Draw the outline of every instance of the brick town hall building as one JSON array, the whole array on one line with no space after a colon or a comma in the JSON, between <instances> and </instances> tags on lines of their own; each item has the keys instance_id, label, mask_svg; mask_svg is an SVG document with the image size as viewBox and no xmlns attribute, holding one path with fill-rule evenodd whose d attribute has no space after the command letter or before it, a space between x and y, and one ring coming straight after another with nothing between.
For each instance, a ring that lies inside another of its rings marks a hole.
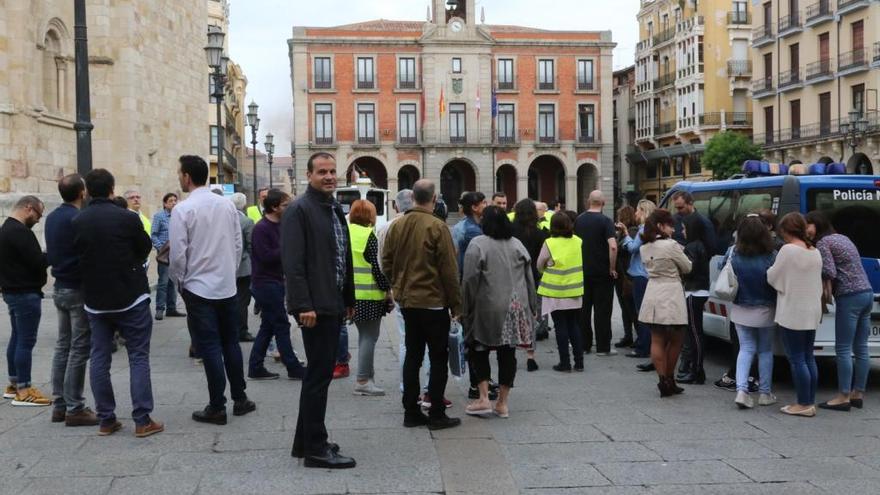
<instances>
[{"instance_id":1,"label":"brick town hall building","mask_svg":"<svg viewBox=\"0 0 880 495\"><path fill-rule=\"evenodd\" d=\"M294 151L297 182L304 181L308 156L322 150L336 155L340 175L355 166L381 187L396 192L423 176L437 182L446 202L454 202L464 190L506 191L510 204L523 197L546 201L560 198L570 209L583 210L583 201L574 202L600 187L611 201L613 182L612 49L611 32L556 31L476 23L474 0L433 0L432 21L420 22L379 20L335 27L294 27L289 45L294 108Z\"/></svg>"}]
</instances>

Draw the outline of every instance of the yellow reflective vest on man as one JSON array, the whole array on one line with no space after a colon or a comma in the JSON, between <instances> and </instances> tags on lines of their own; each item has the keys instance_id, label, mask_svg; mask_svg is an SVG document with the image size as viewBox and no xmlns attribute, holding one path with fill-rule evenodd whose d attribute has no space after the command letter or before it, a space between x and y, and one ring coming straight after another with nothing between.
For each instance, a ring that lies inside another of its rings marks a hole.
<instances>
[{"instance_id":1,"label":"yellow reflective vest on man","mask_svg":"<svg viewBox=\"0 0 880 495\"><path fill-rule=\"evenodd\" d=\"M385 299L385 292L379 289L378 285L372 273L372 265L365 259L364 254L370 236L373 232L372 227L366 227L356 224L350 223L349 227L352 249L352 253L354 273L355 295L355 300L366 300L381 301Z\"/></svg>"},{"instance_id":2,"label":"yellow reflective vest on man","mask_svg":"<svg viewBox=\"0 0 880 495\"><path fill-rule=\"evenodd\" d=\"M545 297L558 298L570 298L584 296L584 284L582 246L582 241L577 235L570 238L560 237L549 237L546 242L554 265L545 267L537 293Z\"/></svg>"},{"instance_id":3,"label":"yellow reflective vest on man","mask_svg":"<svg viewBox=\"0 0 880 495\"><path fill-rule=\"evenodd\" d=\"M259 222L262 219L263 215L260 209L257 205L253 205L248 207L246 211L246 215L255 223Z\"/></svg>"}]
</instances>

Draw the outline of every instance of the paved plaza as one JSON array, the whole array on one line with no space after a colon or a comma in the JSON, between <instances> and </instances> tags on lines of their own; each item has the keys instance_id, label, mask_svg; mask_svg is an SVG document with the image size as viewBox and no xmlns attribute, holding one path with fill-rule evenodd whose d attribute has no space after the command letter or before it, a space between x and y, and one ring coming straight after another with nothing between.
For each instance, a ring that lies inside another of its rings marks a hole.
<instances>
[{"instance_id":1,"label":"paved plaza","mask_svg":"<svg viewBox=\"0 0 880 495\"><path fill-rule=\"evenodd\" d=\"M549 370L556 357L553 340L538 343L540 371L526 374L522 355L509 420L464 418L466 383L450 381L448 396L455 403L450 415L464 417L462 427L438 432L403 428L398 383L397 330L387 318L377 351L377 382L390 392L387 397L369 398L352 396L354 377L333 382L327 420L332 439L359 462L356 469L336 472L303 468L290 454L300 383L286 380L247 383L249 396L258 403L256 413L231 419L226 427L194 423L189 416L208 402L203 368L186 357L188 338L183 319L174 318L155 323L151 358L156 419L165 423L166 432L146 439L135 439L130 414L127 363L124 350L114 355L113 377L123 431L109 437L98 437L96 428L72 428L50 423L50 408L21 408L0 404L0 492L14 494L154 494L364 493L697 494L748 494L877 493L880 479L880 397L868 395L864 410L842 413L822 411L813 419L785 417L773 407L744 412L734 409L733 394L711 386L687 386L685 395L660 400L654 375L632 372L636 360L618 356L607 358L587 356L585 373L561 374ZM34 363L35 383L47 392L55 333L55 310L47 298ZM707 374L714 379L720 374L724 347L717 344L710 353ZM819 400L832 394L832 366L824 365ZM0 341L4 346L10 330L5 305L0 312ZM788 380L776 388L782 403L794 397ZM875 365L870 381L877 384L880 376ZM271 371L283 371L281 365L266 362ZM350 343L356 349L356 330L352 327ZM296 330L296 349L303 349ZM259 323L251 316L252 331Z\"/></svg>"}]
</instances>

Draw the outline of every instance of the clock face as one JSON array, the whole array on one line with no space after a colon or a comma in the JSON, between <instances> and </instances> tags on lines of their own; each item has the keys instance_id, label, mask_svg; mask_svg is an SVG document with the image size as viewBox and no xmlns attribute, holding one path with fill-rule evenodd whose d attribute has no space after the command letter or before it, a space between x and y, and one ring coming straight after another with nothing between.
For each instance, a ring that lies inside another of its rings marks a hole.
<instances>
[{"instance_id":1,"label":"clock face","mask_svg":"<svg viewBox=\"0 0 880 495\"><path fill-rule=\"evenodd\" d=\"M455 20L457 21L453 21L450 25L451 30L454 32L459 32L463 29L463 25L462 22Z\"/></svg>"}]
</instances>

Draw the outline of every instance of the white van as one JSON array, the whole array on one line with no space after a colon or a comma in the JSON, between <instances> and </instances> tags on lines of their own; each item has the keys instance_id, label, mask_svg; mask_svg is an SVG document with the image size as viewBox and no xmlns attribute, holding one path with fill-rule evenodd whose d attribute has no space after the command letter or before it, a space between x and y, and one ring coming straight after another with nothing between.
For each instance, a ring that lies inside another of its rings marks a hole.
<instances>
[{"instance_id":1,"label":"white van","mask_svg":"<svg viewBox=\"0 0 880 495\"><path fill-rule=\"evenodd\" d=\"M359 199L366 199L373 203L377 212L377 216L375 228L378 229L391 221L394 215L393 211L391 195L389 190L374 188L369 178L359 178L355 185L337 188L334 196L341 205L346 215L348 215L353 202Z\"/></svg>"}]
</instances>

